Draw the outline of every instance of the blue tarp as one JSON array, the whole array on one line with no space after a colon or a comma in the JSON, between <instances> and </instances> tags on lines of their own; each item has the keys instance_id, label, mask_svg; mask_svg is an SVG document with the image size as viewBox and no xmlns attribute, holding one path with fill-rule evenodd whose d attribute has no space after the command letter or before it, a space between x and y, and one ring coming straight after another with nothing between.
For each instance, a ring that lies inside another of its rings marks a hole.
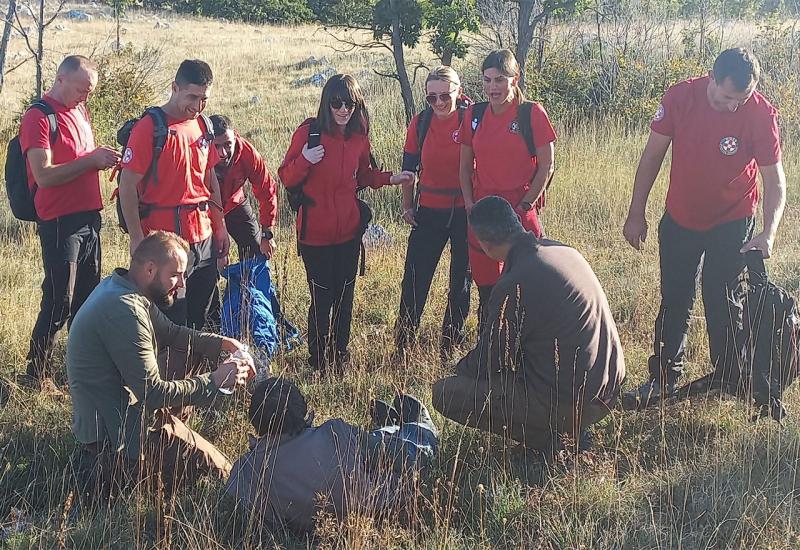
<instances>
[{"instance_id":1,"label":"blue tarp","mask_svg":"<svg viewBox=\"0 0 800 550\"><path fill-rule=\"evenodd\" d=\"M228 280L223 298L221 322L221 331L223 335L251 343L271 357L282 347L288 351L300 343L299 331L283 317L275 288L271 281L269 263L265 256L260 256L226 267L223 271L223 276Z\"/></svg>"}]
</instances>

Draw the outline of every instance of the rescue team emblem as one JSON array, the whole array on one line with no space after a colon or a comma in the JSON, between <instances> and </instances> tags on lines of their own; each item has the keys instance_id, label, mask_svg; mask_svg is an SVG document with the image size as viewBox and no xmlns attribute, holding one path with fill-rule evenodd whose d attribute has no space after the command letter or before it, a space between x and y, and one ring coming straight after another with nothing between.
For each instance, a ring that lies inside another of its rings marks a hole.
<instances>
[{"instance_id":1,"label":"rescue team emblem","mask_svg":"<svg viewBox=\"0 0 800 550\"><path fill-rule=\"evenodd\" d=\"M133 152L132 151L129 147L125 149L122 159L122 163L128 163L132 160L133 156Z\"/></svg>"},{"instance_id":2,"label":"rescue team emblem","mask_svg":"<svg viewBox=\"0 0 800 550\"><path fill-rule=\"evenodd\" d=\"M515 119L510 123L509 129L512 134L518 134L520 130L519 122Z\"/></svg>"},{"instance_id":3,"label":"rescue team emblem","mask_svg":"<svg viewBox=\"0 0 800 550\"><path fill-rule=\"evenodd\" d=\"M479 121L478 117L473 117L472 121L471 122L471 127L474 133L479 123Z\"/></svg>"},{"instance_id":4,"label":"rescue team emblem","mask_svg":"<svg viewBox=\"0 0 800 550\"><path fill-rule=\"evenodd\" d=\"M732 136L722 138L719 146L720 150L723 155L730 156L734 155L738 152L739 148L739 143L737 138Z\"/></svg>"},{"instance_id":5,"label":"rescue team emblem","mask_svg":"<svg viewBox=\"0 0 800 550\"><path fill-rule=\"evenodd\" d=\"M653 121L656 122L662 121L665 115L665 110L663 106L663 104L660 104L657 109L653 117Z\"/></svg>"},{"instance_id":6,"label":"rescue team emblem","mask_svg":"<svg viewBox=\"0 0 800 550\"><path fill-rule=\"evenodd\" d=\"M455 143L458 143L459 131L457 128L452 134L452 138Z\"/></svg>"},{"instance_id":7,"label":"rescue team emblem","mask_svg":"<svg viewBox=\"0 0 800 550\"><path fill-rule=\"evenodd\" d=\"M209 145L209 140L207 140L205 136L201 136L198 140L198 144L201 149L206 149Z\"/></svg>"}]
</instances>

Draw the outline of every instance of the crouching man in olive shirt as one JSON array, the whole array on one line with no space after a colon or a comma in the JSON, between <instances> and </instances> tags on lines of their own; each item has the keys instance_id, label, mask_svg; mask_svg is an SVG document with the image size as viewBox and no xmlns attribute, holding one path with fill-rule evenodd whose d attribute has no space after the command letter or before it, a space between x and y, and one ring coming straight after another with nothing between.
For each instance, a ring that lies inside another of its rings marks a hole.
<instances>
[{"instance_id":1,"label":"crouching man in olive shirt","mask_svg":"<svg viewBox=\"0 0 800 550\"><path fill-rule=\"evenodd\" d=\"M186 405L209 406L220 392L244 383L254 368L247 360L228 359L212 372L169 381L165 380L157 361L159 346L205 356L216 366L222 351L234 353L243 346L236 340L199 332L171 323L157 306L170 305L179 289L184 286L189 247L185 240L172 233L157 231L142 241L132 256L130 270L118 269L97 286L74 319L67 344L66 364L73 407L72 431L79 443L78 479L84 494L98 491L106 497L125 480L152 476L170 490L185 483L192 484L201 474L229 475L231 464L213 445L187 427L166 408Z\"/></svg>"},{"instance_id":2,"label":"crouching man in olive shirt","mask_svg":"<svg viewBox=\"0 0 800 550\"><path fill-rule=\"evenodd\" d=\"M491 295L486 324L476 347L456 365L456 375L439 380L433 387L433 405L441 414L457 422L499 434L523 443L526 447L552 453L562 435L577 437L583 434L584 429L607 415L616 398L625 375L625 365L619 337L604 291L588 263L576 250L556 241L540 240L522 227L517 215L505 199L491 195L476 203L469 216L470 227L487 256L504 263L502 274Z\"/></svg>"}]
</instances>

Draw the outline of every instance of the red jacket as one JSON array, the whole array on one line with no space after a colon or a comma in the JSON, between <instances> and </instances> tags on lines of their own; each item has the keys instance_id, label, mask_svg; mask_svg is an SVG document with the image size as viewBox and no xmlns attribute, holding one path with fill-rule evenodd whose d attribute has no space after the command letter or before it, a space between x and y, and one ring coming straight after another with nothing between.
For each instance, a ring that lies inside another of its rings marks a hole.
<instances>
[{"instance_id":1,"label":"red jacket","mask_svg":"<svg viewBox=\"0 0 800 550\"><path fill-rule=\"evenodd\" d=\"M225 176L220 181L220 190L225 215L246 201L244 186L245 182L249 180L254 194L259 202L259 217L261 225L265 227L274 227L277 215L277 191L276 186L262 157L249 141L236 134L234 154L231 164L224 168L221 163L215 168Z\"/></svg>"},{"instance_id":2,"label":"red jacket","mask_svg":"<svg viewBox=\"0 0 800 550\"><path fill-rule=\"evenodd\" d=\"M353 135L346 139L343 134L337 132L333 136L322 131L321 142L325 150L324 158L314 166L302 156L302 150L308 139L308 120L293 133L290 146L278 171L279 176L285 188L290 189L302 183L304 193L314 205L301 207L297 217L297 227L299 236L303 216L308 216L305 239L300 242L307 245L318 246L340 244L354 239L359 229L360 215L356 193L358 187L377 188L389 184L391 173L371 169L369 161L370 145L368 137L363 134Z\"/></svg>"}]
</instances>

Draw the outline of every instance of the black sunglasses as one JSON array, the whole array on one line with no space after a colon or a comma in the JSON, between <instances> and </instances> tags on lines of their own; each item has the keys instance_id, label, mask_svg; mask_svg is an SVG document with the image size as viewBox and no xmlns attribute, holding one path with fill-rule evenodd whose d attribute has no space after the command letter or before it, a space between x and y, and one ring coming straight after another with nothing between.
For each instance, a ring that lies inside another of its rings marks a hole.
<instances>
[{"instance_id":1,"label":"black sunglasses","mask_svg":"<svg viewBox=\"0 0 800 550\"><path fill-rule=\"evenodd\" d=\"M335 110L340 110L343 106L347 108L347 110L352 110L356 107L356 103L352 101L345 101L339 98L335 98L330 101L330 107Z\"/></svg>"},{"instance_id":2,"label":"black sunglasses","mask_svg":"<svg viewBox=\"0 0 800 550\"><path fill-rule=\"evenodd\" d=\"M436 103L437 99L442 102L449 102L452 98L451 93L430 94L426 96L426 100L429 104L433 105Z\"/></svg>"}]
</instances>

